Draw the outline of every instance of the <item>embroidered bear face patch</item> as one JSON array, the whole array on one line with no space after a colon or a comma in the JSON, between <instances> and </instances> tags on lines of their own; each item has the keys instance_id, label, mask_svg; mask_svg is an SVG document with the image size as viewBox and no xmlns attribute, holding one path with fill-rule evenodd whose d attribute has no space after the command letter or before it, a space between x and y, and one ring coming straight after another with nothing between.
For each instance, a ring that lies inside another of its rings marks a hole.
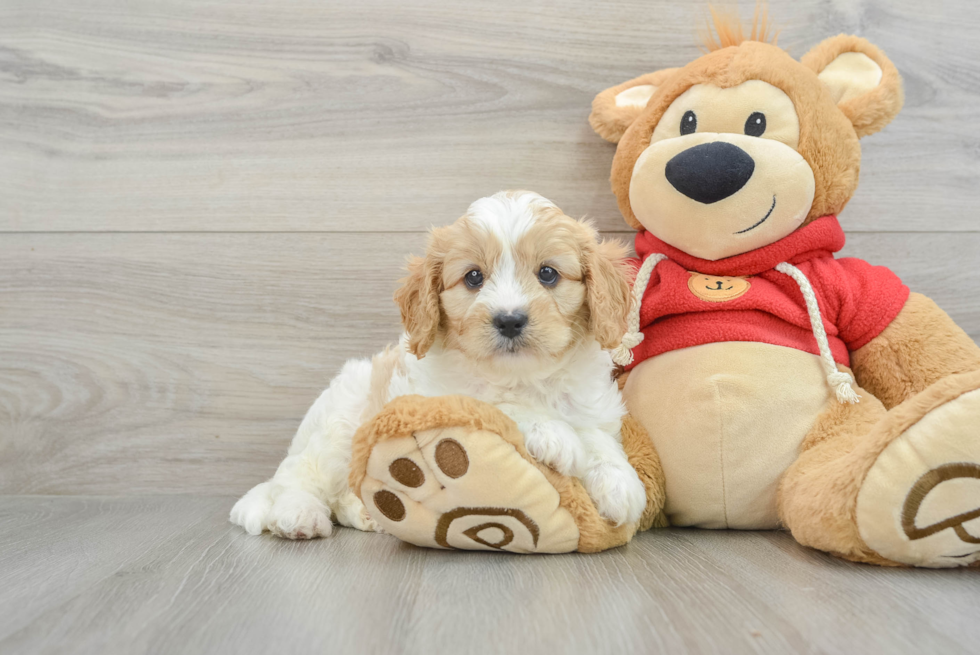
<instances>
[{"instance_id":1,"label":"embroidered bear face patch","mask_svg":"<svg viewBox=\"0 0 980 655\"><path fill-rule=\"evenodd\" d=\"M689 271L690 277L688 283L689 290L699 299L710 302L724 302L740 297L748 291L751 285L747 278L737 277L721 277L702 274L694 271Z\"/></svg>"}]
</instances>

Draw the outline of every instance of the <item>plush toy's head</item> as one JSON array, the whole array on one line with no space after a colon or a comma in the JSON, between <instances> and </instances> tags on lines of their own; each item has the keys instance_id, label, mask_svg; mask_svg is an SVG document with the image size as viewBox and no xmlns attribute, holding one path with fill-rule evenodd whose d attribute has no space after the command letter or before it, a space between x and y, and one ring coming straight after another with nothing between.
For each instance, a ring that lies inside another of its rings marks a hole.
<instances>
[{"instance_id":1,"label":"plush toy's head","mask_svg":"<svg viewBox=\"0 0 980 655\"><path fill-rule=\"evenodd\" d=\"M901 108L903 97L899 73L881 51L862 38L842 35L824 40L797 62L775 44L766 43L765 25L753 27L751 39L744 39L740 27L715 18L719 41L708 42L709 52L683 67L652 72L601 92L594 100L590 123L601 137L618 144L610 179L624 217L634 229L645 229L672 246L702 259L715 260L747 252L777 241L809 221L842 210L857 187L860 158L859 138L877 131L891 121Z\"/></svg>"}]
</instances>

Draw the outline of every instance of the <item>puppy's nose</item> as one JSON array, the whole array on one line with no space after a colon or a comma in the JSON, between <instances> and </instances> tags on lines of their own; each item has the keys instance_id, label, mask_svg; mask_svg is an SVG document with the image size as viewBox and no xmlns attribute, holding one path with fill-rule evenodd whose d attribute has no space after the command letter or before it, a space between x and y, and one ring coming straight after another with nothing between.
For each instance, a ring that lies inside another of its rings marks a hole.
<instances>
[{"instance_id":1,"label":"puppy's nose","mask_svg":"<svg viewBox=\"0 0 980 655\"><path fill-rule=\"evenodd\" d=\"M748 182L754 171L754 161L750 155L738 146L725 142L712 142L695 146L681 152L668 161L665 168L665 176L674 188L686 196L698 202L709 204L722 200L736 193Z\"/></svg>"},{"instance_id":2,"label":"puppy's nose","mask_svg":"<svg viewBox=\"0 0 980 655\"><path fill-rule=\"evenodd\" d=\"M528 317L526 313L522 312L514 312L510 313L499 313L493 318L493 323L497 330L502 336L512 339L520 335L528 321Z\"/></svg>"}]
</instances>

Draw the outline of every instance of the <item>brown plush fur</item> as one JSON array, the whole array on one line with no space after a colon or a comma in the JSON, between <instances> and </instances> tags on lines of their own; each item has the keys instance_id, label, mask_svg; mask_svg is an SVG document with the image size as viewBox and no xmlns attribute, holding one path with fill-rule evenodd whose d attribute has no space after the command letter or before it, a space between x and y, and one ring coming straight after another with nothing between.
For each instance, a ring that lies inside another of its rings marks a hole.
<instances>
[{"instance_id":1,"label":"brown plush fur","mask_svg":"<svg viewBox=\"0 0 980 655\"><path fill-rule=\"evenodd\" d=\"M862 137L875 133L890 123L900 110L905 100L900 76L894 64L886 57L882 51L863 38L843 34L821 42L802 58L800 63L818 74L840 54L848 52L853 52L865 54L881 67L882 73L882 80L875 89L858 97L840 103L838 107L850 121L858 137Z\"/></svg>"},{"instance_id":2,"label":"brown plush fur","mask_svg":"<svg viewBox=\"0 0 980 655\"><path fill-rule=\"evenodd\" d=\"M737 12L727 11L710 6L711 22L706 22L706 30L701 33L701 38L708 52L739 45L746 41L757 41L778 45L778 32L769 19L767 7L760 3L756 6L749 35L747 38Z\"/></svg>"},{"instance_id":3,"label":"brown plush fur","mask_svg":"<svg viewBox=\"0 0 980 655\"><path fill-rule=\"evenodd\" d=\"M863 389L856 389L862 400L857 404L830 403L802 445L802 454L784 475L778 492L777 501L780 520L799 542L853 560L882 564L887 563L865 545L859 534L856 521L856 500L864 476L878 454L897 434L879 435L870 451L865 447L870 443L869 432L886 416L886 410L877 399ZM863 454L854 457L855 451Z\"/></svg>"},{"instance_id":4,"label":"brown plush fur","mask_svg":"<svg viewBox=\"0 0 980 655\"><path fill-rule=\"evenodd\" d=\"M980 370L980 347L942 310L930 298L913 292L899 315L885 330L869 343L852 354L852 364L859 384L879 399L886 408L890 409L949 375Z\"/></svg>"},{"instance_id":5,"label":"brown plush fur","mask_svg":"<svg viewBox=\"0 0 980 655\"><path fill-rule=\"evenodd\" d=\"M616 95L628 89L642 85L661 86L672 74L681 69L671 68L642 75L618 85L605 90L595 97L592 104L592 109L589 119L590 124L596 133L604 139L617 144L630 125L645 109L637 106L621 107L616 107Z\"/></svg>"},{"instance_id":6,"label":"brown plush fur","mask_svg":"<svg viewBox=\"0 0 980 655\"><path fill-rule=\"evenodd\" d=\"M657 527L667 527L669 522L663 510L666 499L665 479L660 459L645 429L630 414L623 419L622 433L623 445L631 464L637 471L647 490L647 505L641 518L639 531ZM616 379L618 390L623 391L629 376L629 372L621 372Z\"/></svg>"},{"instance_id":7,"label":"brown plush fur","mask_svg":"<svg viewBox=\"0 0 980 655\"><path fill-rule=\"evenodd\" d=\"M655 527L666 527L668 522L663 510L666 498L665 481L659 457L648 434L632 416L627 415L624 419L622 429L623 446L630 463L636 470L646 489L647 495L647 504L640 521L639 532Z\"/></svg>"},{"instance_id":8,"label":"brown plush fur","mask_svg":"<svg viewBox=\"0 0 980 655\"><path fill-rule=\"evenodd\" d=\"M885 447L931 411L969 391L980 389L980 371L946 377L889 411L867 391L859 390L861 402L855 405L834 405L826 410L803 445L803 453L785 474L780 486L778 499L780 518L800 543L829 552L850 560L881 565L901 566L883 558L865 545L858 532L856 512L858 494L867 473Z\"/></svg>"},{"instance_id":9,"label":"brown plush fur","mask_svg":"<svg viewBox=\"0 0 980 655\"><path fill-rule=\"evenodd\" d=\"M566 477L535 461L528 453L516 424L493 406L465 396L446 396L431 398L416 396L402 396L388 403L380 413L359 428L353 439L349 486L359 497L366 474L368 461L374 445L383 440L410 437L414 432L437 428L463 426L495 433L517 450L521 457L538 468L559 493L562 505L572 514L580 533L578 548L579 552L597 552L628 543L637 530L637 524L631 524L615 527L600 516L581 483L576 479ZM629 443L627 454L648 488L648 504L640 524L648 526L657 522L662 509L664 496L663 477L659 462L645 433L636 423L627 420L624 430L624 444Z\"/></svg>"}]
</instances>

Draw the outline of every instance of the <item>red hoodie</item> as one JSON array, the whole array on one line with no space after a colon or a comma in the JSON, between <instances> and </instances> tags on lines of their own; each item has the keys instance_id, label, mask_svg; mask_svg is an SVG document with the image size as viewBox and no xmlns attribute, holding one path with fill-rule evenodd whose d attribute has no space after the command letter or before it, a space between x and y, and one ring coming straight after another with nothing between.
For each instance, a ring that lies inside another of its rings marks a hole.
<instances>
[{"instance_id":1,"label":"red hoodie","mask_svg":"<svg viewBox=\"0 0 980 655\"><path fill-rule=\"evenodd\" d=\"M799 269L809 281L815 293L833 357L840 364L849 365L849 353L872 341L898 314L909 296L909 290L890 269L852 258L835 259L833 255L846 243L844 234L835 216L824 216L779 241L751 252L715 261L699 259L678 250L643 230L636 235L637 267L651 255L659 252L668 258L655 265L642 300L639 325L645 339L632 350L634 358L628 370L645 359L669 351L702 344L725 341L744 341L768 343L820 354L800 287L790 276L775 270L776 265L786 261Z\"/></svg>"}]
</instances>

